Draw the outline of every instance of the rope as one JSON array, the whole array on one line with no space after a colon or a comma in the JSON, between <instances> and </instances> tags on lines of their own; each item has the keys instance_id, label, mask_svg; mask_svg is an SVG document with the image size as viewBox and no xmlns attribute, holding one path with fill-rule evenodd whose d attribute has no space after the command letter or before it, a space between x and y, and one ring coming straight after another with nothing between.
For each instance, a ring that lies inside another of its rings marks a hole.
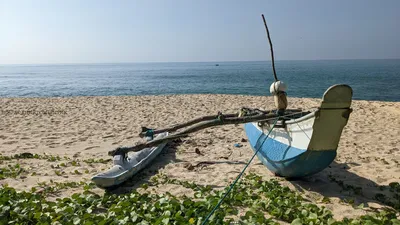
<instances>
[{"instance_id":1,"label":"rope","mask_svg":"<svg viewBox=\"0 0 400 225\"><path fill-rule=\"evenodd\" d=\"M311 139L307 134L300 126L296 120L297 119L293 119L296 123L296 124L300 129L306 136L310 141ZM285 117L284 115L283 117Z\"/></svg>"},{"instance_id":2,"label":"rope","mask_svg":"<svg viewBox=\"0 0 400 225\"><path fill-rule=\"evenodd\" d=\"M239 180L244 173L261 148L264 143L268 138L268 137L272 131L277 122L280 117L278 117L274 122L266 137L255 152L249 161L238 176L232 184L231 184L229 189L228 190L213 209L208 215L201 225L203 225L207 224L207 223L210 218L220 206L229 193L231 192L233 188ZM264 134L262 133L261 133L259 138Z\"/></svg>"},{"instance_id":3,"label":"rope","mask_svg":"<svg viewBox=\"0 0 400 225\"><path fill-rule=\"evenodd\" d=\"M152 129L148 129L145 133L145 137L149 138L149 140L153 140L154 136L154 130Z\"/></svg>"}]
</instances>

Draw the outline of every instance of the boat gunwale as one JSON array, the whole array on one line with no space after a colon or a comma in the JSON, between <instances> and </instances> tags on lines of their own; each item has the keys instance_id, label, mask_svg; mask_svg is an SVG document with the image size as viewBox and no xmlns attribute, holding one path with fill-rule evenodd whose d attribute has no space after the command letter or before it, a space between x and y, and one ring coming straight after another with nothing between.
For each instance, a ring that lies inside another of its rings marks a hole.
<instances>
[{"instance_id":1,"label":"boat gunwale","mask_svg":"<svg viewBox=\"0 0 400 225\"><path fill-rule=\"evenodd\" d=\"M305 121L306 120L310 119L314 117L316 117L316 115L319 111L321 109L316 109L318 110L313 111L308 114L301 117L300 118L292 119L285 121L285 124L294 124Z\"/></svg>"}]
</instances>

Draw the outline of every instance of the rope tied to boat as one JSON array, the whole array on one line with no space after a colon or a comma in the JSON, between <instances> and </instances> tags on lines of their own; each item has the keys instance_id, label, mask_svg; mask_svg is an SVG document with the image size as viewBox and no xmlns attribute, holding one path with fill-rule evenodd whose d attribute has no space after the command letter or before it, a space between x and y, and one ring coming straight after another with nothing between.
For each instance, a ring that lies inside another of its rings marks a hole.
<instances>
[{"instance_id":1,"label":"rope tied to boat","mask_svg":"<svg viewBox=\"0 0 400 225\"><path fill-rule=\"evenodd\" d=\"M223 112L218 112L217 117L218 120L222 122L223 120L224 122L225 116L221 113Z\"/></svg>"},{"instance_id":2,"label":"rope tied to boat","mask_svg":"<svg viewBox=\"0 0 400 225\"><path fill-rule=\"evenodd\" d=\"M233 189L236 184L240 179L248 167L260 150L265 141L267 140L270 134L274 128L277 122L280 118L280 116L278 116L274 122L271 128L265 138L254 153L252 157L251 157L249 161L246 165L241 172L230 186L228 190L222 197L217 204L202 223L201 225L206 225L208 221L215 212L221 205L224 200ZM263 132L261 132L260 136L258 139L263 135Z\"/></svg>"},{"instance_id":3,"label":"rope tied to boat","mask_svg":"<svg viewBox=\"0 0 400 225\"><path fill-rule=\"evenodd\" d=\"M154 136L154 130L152 129L148 129L148 131L147 129L144 136L148 139L151 140L153 140Z\"/></svg>"},{"instance_id":4,"label":"rope tied to boat","mask_svg":"<svg viewBox=\"0 0 400 225\"><path fill-rule=\"evenodd\" d=\"M247 111L249 111L245 108L242 108L239 113L238 117L243 117L247 115Z\"/></svg>"}]
</instances>

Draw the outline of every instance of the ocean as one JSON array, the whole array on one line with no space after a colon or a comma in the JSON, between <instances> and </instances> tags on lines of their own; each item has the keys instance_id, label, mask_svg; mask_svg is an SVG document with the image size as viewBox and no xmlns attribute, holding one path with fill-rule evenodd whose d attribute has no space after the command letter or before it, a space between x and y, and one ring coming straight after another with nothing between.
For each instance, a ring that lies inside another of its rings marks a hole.
<instances>
[{"instance_id":1,"label":"ocean","mask_svg":"<svg viewBox=\"0 0 400 225\"><path fill-rule=\"evenodd\" d=\"M252 95L269 95L269 88L273 80L271 61L255 61L253 62L223 62L137 63L95 64L33 65L0 65L0 97L49 97L72 96L103 96L136 95L191 94L229 94ZM353 99L388 101L400 101L400 59L390 59L386 60L324 60L276 61L276 69L278 78L288 84L288 97L307 97L320 98L328 87L335 84L349 84L353 89L354 94Z\"/></svg>"}]
</instances>

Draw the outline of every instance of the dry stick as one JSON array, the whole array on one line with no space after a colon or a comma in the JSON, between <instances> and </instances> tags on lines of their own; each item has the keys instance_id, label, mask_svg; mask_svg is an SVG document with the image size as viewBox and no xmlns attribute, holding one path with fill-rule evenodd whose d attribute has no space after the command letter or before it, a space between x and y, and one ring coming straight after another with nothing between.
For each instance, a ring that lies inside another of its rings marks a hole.
<instances>
[{"instance_id":1,"label":"dry stick","mask_svg":"<svg viewBox=\"0 0 400 225\"><path fill-rule=\"evenodd\" d=\"M130 147L121 147L114 150L108 152L108 154L112 156L125 154L131 151L137 152L145 148L153 147L158 145L164 142L180 138L186 136L190 133L196 132L196 131L215 126L222 125L235 124L239 124L259 121L271 118L277 118L276 114L271 113L267 114L259 112L257 115L240 117L225 118L221 119L216 119L200 123L199 124L188 128L182 131L172 135L162 138L143 143L140 143L134 146Z\"/></svg>"},{"instance_id":2,"label":"dry stick","mask_svg":"<svg viewBox=\"0 0 400 225\"><path fill-rule=\"evenodd\" d=\"M153 134L158 134L166 132L173 132L179 129L196 124L197 123L210 120L217 119L219 115L212 115L210 116L205 116L194 119L185 123L174 125L168 128L153 130ZM236 113L234 114L219 114L221 115L225 118L233 117L237 117L239 115ZM142 132L139 135L140 137L144 137L146 133L147 132Z\"/></svg>"},{"instance_id":3,"label":"dry stick","mask_svg":"<svg viewBox=\"0 0 400 225\"><path fill-rule=\"evenodd\" d=\"M265 27L267 34L267 35L269 42L271 51L272 65L275 81L279 81L278 80L275 69L274 60L274 56L272 43L269 32L266 22L264 15L262 13L262 16Z\"/></svg>"}]
</instances>

